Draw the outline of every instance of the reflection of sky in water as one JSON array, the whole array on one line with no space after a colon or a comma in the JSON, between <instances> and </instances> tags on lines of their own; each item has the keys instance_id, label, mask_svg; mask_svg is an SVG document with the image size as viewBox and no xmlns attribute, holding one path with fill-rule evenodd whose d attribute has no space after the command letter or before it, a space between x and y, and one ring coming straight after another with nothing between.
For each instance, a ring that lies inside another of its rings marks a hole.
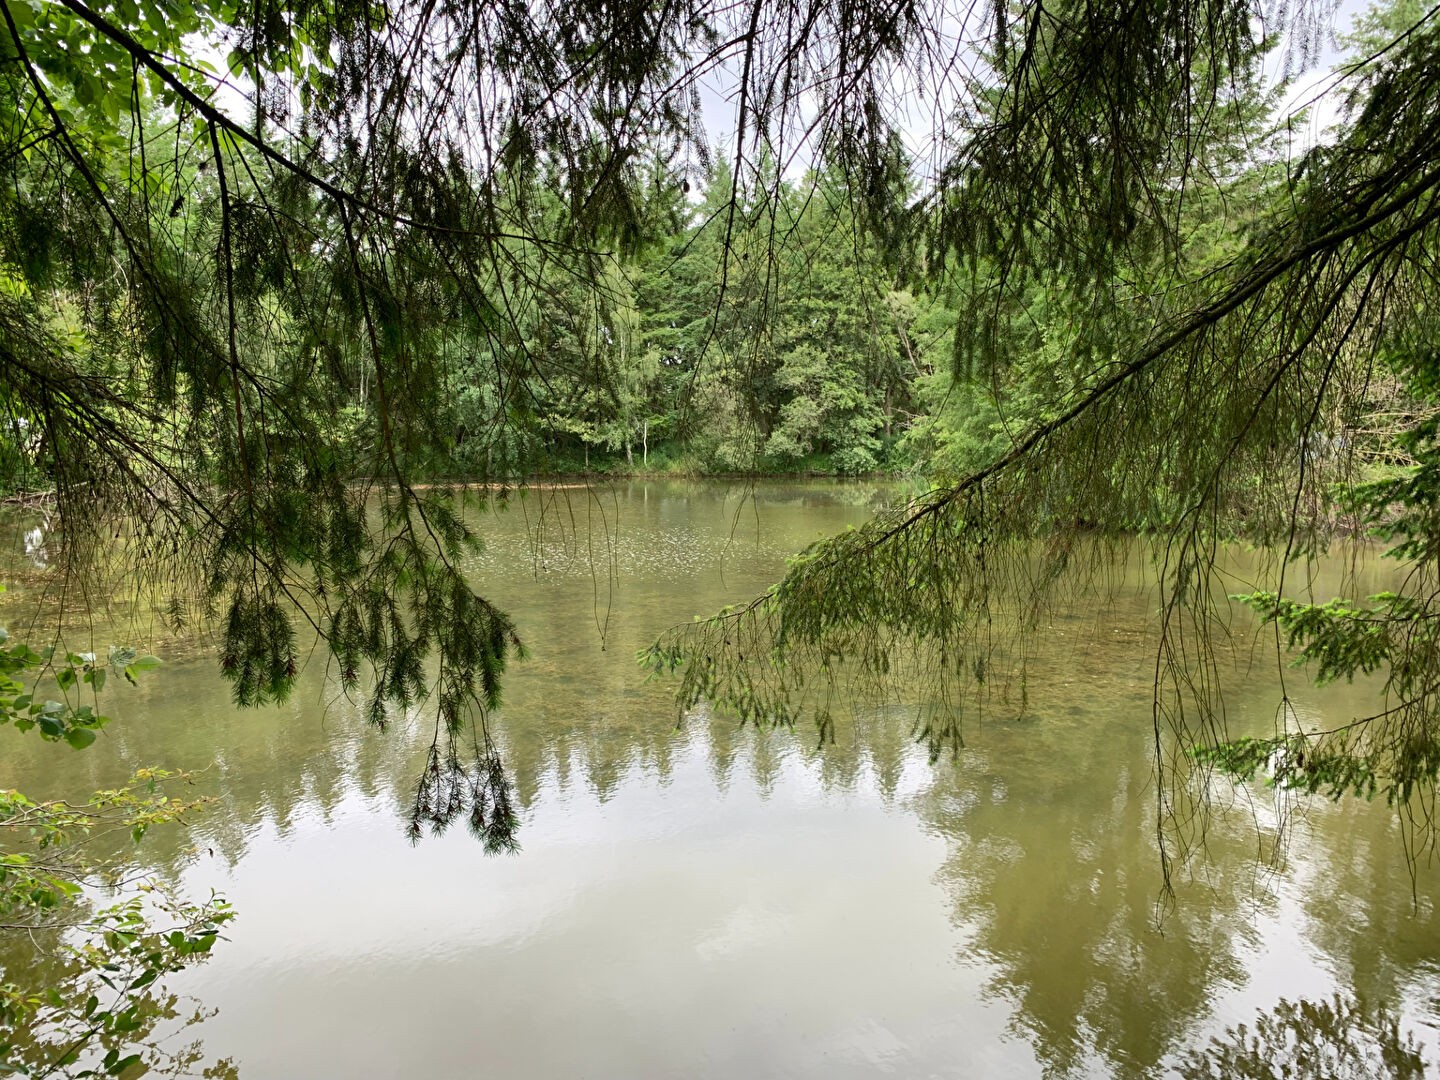
<instances>
[{"instance_id":1,"label":"reflection of sky in water","mask_svg":"<svg viewBox=\"0 0 1440 1080\"><path fill-rule=\"evenodd\" d=\"M212 1051L241 1053L251 1075L355 1075L382 1076L423 1061L425 1074L514 1076L865 1075L890 1068L909 1076L918 1060L977 1070L1007 1045L1008 1008L982 993L987 966L960 961L946 945L952 934L930 878L945 850L867 783L848 796L828 792L813 766L787 752L777 781L763 798L749 777L717 788L704 738L691 735L677 754L668 784L629 783L604 803L588 792L544 787L520 857L487 860L460 834L409 849L389 813L341 813L331 827L299 826L283 842L271 833L256 836L233 874L202 866L191 872L195 885L219 883L244 913L222 960L196 974L194 992L222 1010L205 1032Z\"/></svg>"},{"instance_id":2,"label":"reflection of sky in water","mask_svg":"<svg viewBox=\"0 0 1440 1080\"><path fill-rule=\"evenodd\" d=\"M1255 820L1269 830L1266 804L1223 813L1160 931L1154 921L1159 880L1149 748L1150 597L1131 589L1108 615L1058 618L1036 663L1024 719L997 712L969 729L960 764L931 767L912 743L903 709L842 726L837 745L816 752L809 732L738 732L729 721L694 718L677 732L666 686L644 686L630 656L666 626L751 594L778 574L783 554L864 517L866 495L841 487L762 485L752 504L712 485L626 485L604 494L617 589L591 571L584 534L541 538L546 565L534 565L536 513L511 511L484 523L490 544L473 566L478 582L516 614L534 657L513 670L498 728L525 807L521 856L487 859L462 830L409 847L399 824L427 723L417 715L386 736L371 734L314 668L287 706L236 715L208 662L181 656L135 691L106 692L118 721L93 751L78 755L0 731L0 785L73 791L111 785L130 767L155 762L194 769L223 802L189 834L158 834L142 849L199 888L219 887L241 912L226 944L182 985L221 1013L200 1030L212 1055L236 1055L246 1077L1030 1076L1160 1076L1175 1053L1288 997L1323 996L1336 986L1400 1006L1433 1048L1439 995L1434 868L1421 866L1416 906L1395 826L1382 806L1318 804L1302 817L1283 873L1257 870ZM1229 705L1236 724L1269 722L1276 698L1274 663L1264 659L1235 671ZM1291 684L1304 715L1348 715L1364 703L1360 688L1319 696ZM595 612L609 617L602 648Z\"/></svg>"}]
</instances>

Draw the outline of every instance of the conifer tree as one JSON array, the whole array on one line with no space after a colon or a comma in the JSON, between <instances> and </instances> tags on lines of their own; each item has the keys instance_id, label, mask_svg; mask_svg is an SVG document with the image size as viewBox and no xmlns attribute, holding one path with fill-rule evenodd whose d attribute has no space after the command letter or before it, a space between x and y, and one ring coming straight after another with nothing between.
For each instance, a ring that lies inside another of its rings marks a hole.
<instances>
[{"instance_id":1,"label":"conifer tree","mask_svg":"<svg viewBox=\"0 0 1440 1080\"><path fill-rule=\"evenodd\" d=\"M735 122L722 152L731 180L712 208L719 283L699 276L675 358L710 371L713 411L735 417L737 459L749 460L784 421L775 304L787 178L809 163L844 177L859 219L894 263L892 285L950 273L958 283L957 374L1017 371L1029 403L989 457L912 505L810 553L771 595L656 654L665 665L693 657L685 693L731 699L748 717L792 719L794 682L748 668L775 656L883 667L894 650L938 649L958 702L995 658L995 611L1060 579L1080 537L1148 532L1164 550L1165 655L1198 693L1197 735L1215 710L1192 649L1217 592L1212 553L1239 534L1297 554L1316 549L1334 518L1328 485L1353 477L1350 434L1379 354L1425 399L1440 137L1437 20L1399 5L1361 29L1380 43L1345 75L1350 114L1341 133L1254 190L1226 257L1200 269L1184 261L1195 202L1223 202L1237 175L1267 161L1241 138L1265 52L1277 39L1297 67L1311 61L1329 8L1318 1L1271 11L1247 0L1106 6L1075 1L975 4L958 23L943 6L863 0L754 0L738 5L591 0L560 6L194 0L4 0L0 5L0 402L9 415L1 463L49 475L64 525L69 573L99 572L117 548L170 596L173 620L215 619L223 630L222 666L241 704L277 699L293 685L302 624L326 640L345 686L368 690L373 723L433 699L436 732L411 819L416 833L464 817L492 848L510 844L515 820L501 760L484 724L522 635L457 569L474 538L451 491L420 486L456 449L451 394L458 365L484 357L476 421L524 433L542 412L533 394L551 373L529 337L539 310L579 310L656 236L651 207L657 159L683 189L711 168L702 87L726 79ZM1369 744L1342 748L1402 798L1412 762L1431 784L1433 667L1416 619L1383 600L1356 619L1333 674L1385 664L1406 704ZM1355 496L1364 517L1386 496L1406 506L1401 552L1429 575L1425 431L1407 444L1419 481ZM1022 324L1037 300L1062 306L1068 330L1021 372ZM593 391L597 426L626 416L615 364L563 364ZM903 146L920 102L931 109L933 167L917 181ZM1315 619L1297 624L1279 589L1266 612L1312 642ZM508 481L516 455L485 453L479 479ZM1356 787L1331 765L1296 782ZM959 738L954 712L933 719L936 744ZM1387 643L1359 654L1358 629L1375 624ZM600 319L572 325L574 341L603 339ZM1180 698L1160 688L1161 715L1181 720Z\"/></svg>"}]
</instances>

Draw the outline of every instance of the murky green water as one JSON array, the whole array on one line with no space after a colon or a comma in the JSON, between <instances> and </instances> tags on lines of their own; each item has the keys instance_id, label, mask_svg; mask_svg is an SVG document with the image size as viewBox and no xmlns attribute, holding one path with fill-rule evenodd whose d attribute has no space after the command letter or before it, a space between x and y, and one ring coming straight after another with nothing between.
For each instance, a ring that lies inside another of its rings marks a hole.
<instances>
[{"instance_id":1,"label":"murky green water","mask_svg":"<svg viewBox=\"0 0 1440 1080\"><path fill-rule=\"evenodd\" d=\"M212 664L193 643L156 643L170 662L139 689L106 691L116 724L84 754L0 729L0 785L48 795L112 785L146 763L194 770L220 803L189 832L153 836L141 850L198 889L220 888L241 912L212 961L184 977L181 988L220 1011L198 1031L212 1056L235 1056L245 1078L899 1077L1162 1076L1188 1048L1289 998L1322 998L1337 988L1398 1011L1435 1060L1440 1013L1440 867L1421 863L1413 887L1396 824L1384 807L1324 803L1299 808L1284 868L1272 872L1254 858L1273 833L1275 807L1265 802L1215 819L1206 858L1180 886L1174 907L1159 925L1150 707L1152 597L1125 589L1107 614L1058 620L1035 671L1027 716L973 726L959 764L928 765L899 714L841 727L837 745L816 752L809 733L739 731L728 721L696 719L677 729L666 686L644 685L632 654L666 627L751 595L777 577L787 553L863 518L882 491L857 485L762 485L752 492L715 484L641 483L522 502L482 525L490 546L472 569L481 589L516 615L533 655L510 676L501 731L525 806L521 855L487 859L462 830L410 847L401 826L427 720L376 735L314 665L287 707L236 714ZM1230 715L1268 718L1278 704L1274 661L1263 657L1231 672ZM1321 694L1290 684L1299 711L1339 720L1366 706L1356 688ZM0 624L32 603L34 583L12 573ZM23 568L18 539L3 558Z\"/></svg>"}]
</instances>

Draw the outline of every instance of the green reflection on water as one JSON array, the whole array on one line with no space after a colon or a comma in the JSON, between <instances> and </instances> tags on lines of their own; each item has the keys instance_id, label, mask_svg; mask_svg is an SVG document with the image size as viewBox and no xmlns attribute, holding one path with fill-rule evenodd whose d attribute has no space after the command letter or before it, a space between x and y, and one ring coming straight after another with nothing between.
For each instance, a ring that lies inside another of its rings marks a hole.
<instances>
[{"instance_id":1,"label":"green reflection on water","mask_svg":"<svg viewBox=\"0 0 1440 1080\"><path fill-rule=\"evenodd\" d=\"M232 894L242 921L191 989L221 1009L206 1038L239 1058L243 1076L390 1076L398 1066L425 1076L498 1075L800 1075L1153 1076L1177 1068L1183 1052L1287 998L1324 997L1335 987L1402 1012L1430 1044L1439 1018L1434 868L1408 871L1394 818L1381 806L1236 802L1211 819L1204 849L1179 877L1174 902L1161 914L1150 718L1152 595L1126 581L1102 614L1056 617L1031 661L1023 716L999 707L969 730L960 760L930 767L913 744L907 709L872 710L840 728L836 744L817 751L808 733L742 731L725 718L692 717L678 728L667 685L645 684L631 657L666 627L752 595L776 578L788 553L863 518L885 490L860 484L730 486L676 481L534 494L479 522L488 545L470 569L480 591L514 612L532 656L511 675L499 728L526 820L518 859L484 860L461 834L407 848L399 829L428 721L418 712L385 737L373 733L315 663L286 707L236 714L201 643L154 643L172 662L137 690L106 693L117 722L90 753L64 755L1 731L0 784L52 795L103 787L146 763L193 770L223 804L190 832L159 835L142 850L161 867ZM1253 652L1241 626L1226 668L1228 714L1237 726L1271 723L1280 692L1274 655ZM1364 707L1366 687L1309 693L1291 677L1290 693L1304 715L1343 718ZM1280 869L1266 868L1282 810L1294 824ZM365 1017L365 995L384 1001L385 1024ZM553 1007L566 1017L563 1037L539 1018Z\"/></svg>"}]
</instances>

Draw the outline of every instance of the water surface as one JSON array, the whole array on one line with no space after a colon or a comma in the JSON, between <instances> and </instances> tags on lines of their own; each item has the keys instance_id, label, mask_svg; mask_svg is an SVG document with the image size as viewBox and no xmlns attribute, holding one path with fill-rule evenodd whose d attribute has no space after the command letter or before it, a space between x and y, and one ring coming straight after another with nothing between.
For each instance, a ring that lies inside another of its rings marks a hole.
<instances>
[{"instance_id":1,"label":"water surface","mask_svg":"<svg viewBox=\"0 0 1440 1080\"><path fill-rule=\"evenodd\" d=\"M783 558L815 539L861 521L887 491L863 485L650 483L530 496L479 522L488 546L469 568L480 590L513 612L532 654L509 675L499 729L524 808L520 855L487 858L462 829L409 846L401 825L430 721L421 711L384 736L368 729L315 661L285 707L236 713L202 643L161 639L154 646L169 662L138 689L106 690L114 725L84 754L0 730L0 784L44 795L111 786L142 764L192 769L218 804L189 831L153 835L140 852L196 890L221 889L241 913L211 961L181 978L180 987L219 1012L198 1031L211 1055L235 1057L244 1078L537 1077L1150 1077L1172 1072L1182 1052L1288 998L1320 998L1337 989L1398 1011L1434 1059L1440 1008L1435 866L1408 869L1395 819L1382 805L1314 803L1298 807L1283 866L1270 866L1275 807L1264 799L1215 819L1205 854L1179 881L1173 905L1157 918L1161 881L1155 827L1150 704L1154 597L1142 587L1121 589L1108 609L1057 617L1034 667L1023 717L998 712L970 729L961 759L932 766L913 743L904 709L841 725L836 744L817 751L811 733L741 730L725 718L693 717L677 727L669 686L645 684L632 656L668 626L755 594L783 571ZM1237 723L1272 716L1280 696L1274 659L1251 661L1241 641L1226 703ZM1316 693L1291 679L1290 692L1304 716L1337 721L1368 707L1364 687ZM36 582L17 540L2 615L29 610Z\"/></svg>"}]
</instances>

